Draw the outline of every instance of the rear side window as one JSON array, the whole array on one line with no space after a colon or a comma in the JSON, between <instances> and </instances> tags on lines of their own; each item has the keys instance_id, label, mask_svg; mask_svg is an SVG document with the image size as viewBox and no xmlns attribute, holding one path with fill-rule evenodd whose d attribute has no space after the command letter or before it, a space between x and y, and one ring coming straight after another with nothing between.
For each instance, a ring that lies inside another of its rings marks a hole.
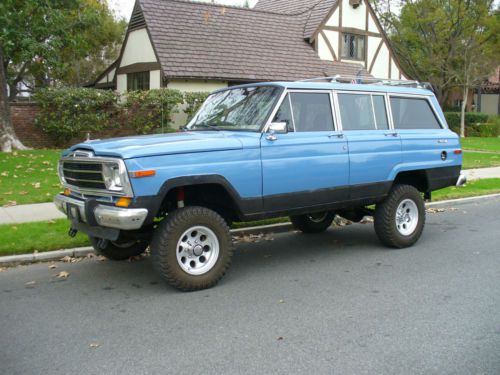
<instances>
[{"instance_id":1,"label":"rear side window","mask_svg":"<svg viewBox=\"0 0 500 375\"><path fill-rule=\"evenodd\" d=\"M344 130L387 130L389 127L384 96L380 95L362 94L338 94L340 113Z\"/></svg>"},{"instance_id":2,"label":"rear side window","mask_svg":"<svg viewBox=\"0 0 500 375\"><path fill-rule=\"evenodd\" d=\"M391 97L391 108L395 129L440 129L441 127L431 108L429 103L426 99L414 98Z\"/></svg>"}]
</instances>

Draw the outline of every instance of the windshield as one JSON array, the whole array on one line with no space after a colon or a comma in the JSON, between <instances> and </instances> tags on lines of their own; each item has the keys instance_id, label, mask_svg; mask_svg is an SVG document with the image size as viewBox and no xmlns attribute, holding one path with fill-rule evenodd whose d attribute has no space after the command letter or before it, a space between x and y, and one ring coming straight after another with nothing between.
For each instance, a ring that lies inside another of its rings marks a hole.
<instances>
[{"instance_id":1,"label":"windshield","mask_svg":"<svg viewBox=\"0 0 500 375\"><path fill-rule=\"evenodd\" d=\"M258 131L263 127L279 95L281 89L277 87L265 86L254 87L236 88L215 93L209 96L202 106L199 112L187 126L187 130L235 130Z\"/></svg>"}]
</instances>

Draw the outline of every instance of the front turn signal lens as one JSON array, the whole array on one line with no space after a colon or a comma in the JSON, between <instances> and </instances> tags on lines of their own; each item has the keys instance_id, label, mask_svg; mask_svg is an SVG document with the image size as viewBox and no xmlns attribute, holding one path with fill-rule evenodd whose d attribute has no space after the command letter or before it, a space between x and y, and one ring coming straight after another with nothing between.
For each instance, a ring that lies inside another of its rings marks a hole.
<instances>
[{"instance_id":1,"label":"front turn signal lens","mask_svg":"<svg viewBox=\"0 0 500 375\"><path fill-rule=\"evenodd\" d=\"M132 201L132 199L127 197L123 197L119 198L115 205L115 206L119 207L128 208L130 205Z\"/></svg>"},{"instance_id":2,"label":"front turn signal lens","mask_svg":"<svg viewBox=\"0 0 500 375\"><path fill-rule=\"evenodd\" d=\"M135 178L150 177L157 175L155 170L141 170L143 171L139 171L131 172L131 177Z\"/></svg>"},{"instance_id":3,"label":"front turn signal lens","mask_svg":"<svg viewBox=\"0 0 500 375\"><path fill-rule=\"evenodd\" d=\"M70 196L71 194L71 190L69 188L65 188L63 194L66 196Z\"/></svg>"}]
</instances>

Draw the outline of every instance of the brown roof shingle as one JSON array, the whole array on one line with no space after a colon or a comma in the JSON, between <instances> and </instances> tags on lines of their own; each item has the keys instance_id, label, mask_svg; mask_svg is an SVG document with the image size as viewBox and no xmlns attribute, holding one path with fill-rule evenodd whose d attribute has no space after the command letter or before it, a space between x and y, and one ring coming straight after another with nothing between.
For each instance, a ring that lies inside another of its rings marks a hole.
<instances>
[{"instance_id":1,"label":"brown roof shingle","mask_svg":"<svg viewBox=\"0 0 500 375\"><path fill-rule=\"evenodd\" d=\"M304 27L310 14L286 15L243 8L230 7L176 0L139 0L156 51L164 74L168 78L182 78L215 79L241 81L296 80L319 76L341 74L354 75L361 69L361 65L335 62L325 62L320 59L312 46L304 40Z\"/></svg>"}]
</instances>

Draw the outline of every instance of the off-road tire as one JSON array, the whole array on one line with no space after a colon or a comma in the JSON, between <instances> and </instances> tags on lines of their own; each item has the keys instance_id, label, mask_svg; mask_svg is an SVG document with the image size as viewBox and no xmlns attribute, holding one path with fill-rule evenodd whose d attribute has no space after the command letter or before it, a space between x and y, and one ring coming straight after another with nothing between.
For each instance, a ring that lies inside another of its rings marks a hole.
<instances>
[{"instance_id":1,"label":"off-road tire","mask_svg":"<svg viewBox=\"0 0 500 375\"><path fill-rule=\"evenodd\" d=\"M324 212L325 216L320 221L314 220L310 217L314 214L308 214L296 216L291 216L290 219L294 228L303 232L304 233L320 233L326 231L331 225L335 217L335 213L331 212ZM318 215L317 213L313 215Z\"/></svg>"},{"instance_id":2,"label":"off-road tire","mask_svg":"<svg viewBox=\"0 0 500 375\"><path fill-rule=\"evenodd\" d=\"M132 257L137 256L141 254L147 249L148 245L147 241L142 241L114 242L108 241L104 248L99 248L99 239L94 237L88 236L92 246L98 254L102 255L111 260L119 261L126 260ZM126 245L131 244L128 246Z\"/></svg>"},{"instance_id":3,"label":"off-road tire","mask_svg":"<svg viewBox=\"0 0 500 375\"><path fill-rule=\"evenodd\" d=\"M160 275L168 284L181 291L192 291L206 289L215 286L224 275L230 264L233 253L232 239L229 228L221 216L208 208L196 206L181 208L169 214L159 225L155 231L151 245L151 252L153 265ZM212 268L202 275L193 275L184 271L177 260L178 243L185 231L196 226L203 226L210 229L217 238L219 247L218 258Z\"/></svg>"},{"instance_id":4,"label":"off-road tire","mask_svg":"<svg viewBox=\"0 0 500 375\"><path fill-rule=\"evenodd\" d=\"M424 229L426 216L425 213L425 205L422 196L416 188L410 185L395 185L390 192L387 198L376 206L374 218L374 225L375 231L379 239L384 245L395 248L405 248L414 245L420 237ZM408 200L412 200L415 204L418 210L418 221L416 226L412 233L408 235L402 235L398 230L396 222L396 212L401 202Z\"/></svg>"}]
</instances>

